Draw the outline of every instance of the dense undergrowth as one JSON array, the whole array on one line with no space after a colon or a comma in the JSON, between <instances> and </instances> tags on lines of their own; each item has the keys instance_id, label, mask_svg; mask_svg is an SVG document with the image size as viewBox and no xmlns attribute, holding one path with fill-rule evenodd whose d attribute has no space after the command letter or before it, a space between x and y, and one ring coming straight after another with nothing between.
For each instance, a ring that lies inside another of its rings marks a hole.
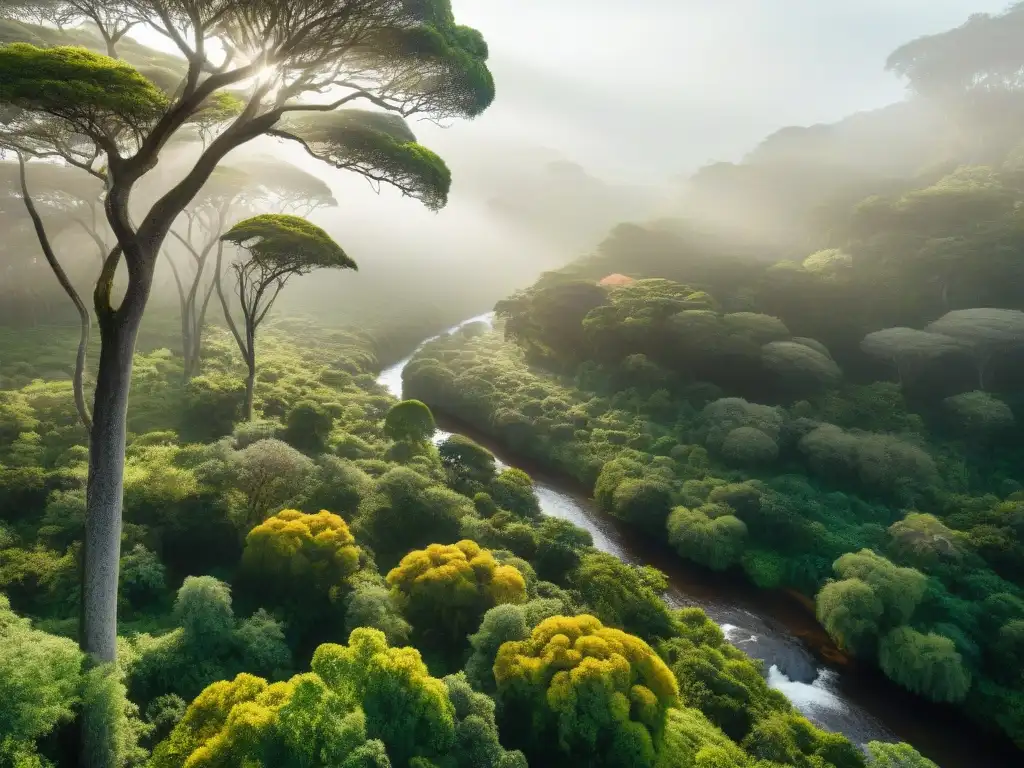
<instances>
[{"instance_id":1,"label":"dense undergrowth","mask_svg":"<svg viewBox=\"0 0 1024 768\"><path fill-rule=\"evenodd\" d=\"M425 406L407 401L399 408L375 381L373 348L363 336L284 324L265 336L256 396L258 420L234 423L243 393L242 372L223 337L210 338L202 375L183 385L180 358L161 348L138 354L131 410L121 567L120 655L116 675L89 669L75 643L86 454L66 380L57 379L60 353L36 347L31 359L7 366L0 396L0 639L0 766L73 765L79 708L99 703L120 765L514 766L555 764L843 768L885 764L894 746L873 745L871 758L844 738L815 728L767 684L760 666L726 642L720 630L699 610L670 611L659 598L665 578L652 568L635 568L591 548L589 534L562 520L542 517L528 477L514 468L497 471L492 455L462 437L432 445L433 421ZM5 360L18 360L26 337L4 336Z\"/></svg>"}]
</instances>

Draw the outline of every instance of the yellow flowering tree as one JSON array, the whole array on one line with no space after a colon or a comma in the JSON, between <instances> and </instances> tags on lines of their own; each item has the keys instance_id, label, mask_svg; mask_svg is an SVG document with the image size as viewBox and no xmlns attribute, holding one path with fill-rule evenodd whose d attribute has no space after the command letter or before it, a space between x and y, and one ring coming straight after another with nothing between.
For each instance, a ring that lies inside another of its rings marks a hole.
<instances>
[{"instance_id":1,"label":"yellow flowering tree","mask_svg":"<svg viewBox=\"0 0 1024 768\"><path fill-rule=\"evenodd\" d=\"M432 544L425 549L409 552L387 576L394 600L427 646L442 652L457 654L463 649L467 634L475 630L485 612L498 604L526 602L526 583L521 573L513 566L500 564L489 550L483 549L474 541L464 540L452 545Z\"/></svg>"},{"instance_id":2,"label":"yellow flowering tree","mask_svg":"<svg viewBox=\"0 0 1024 768\"><path fill-rule=\"evenodd\" d=\"M349 591L349 578L359 569L360 551L345 521L339 516L324 510L314 514L306 514L286 508L251 530L247 536L239 576L241 589L265 605L272 605L288 614L291 624L313 621L326 628L336 613L335 608Z\"/></svg>"},{"instance_id":3,"label":"yellow flowering tree","mask_svg":"<svg viewBox=\"0 0 1024 768\"><path fill-rule=\"evenodd\" d=\"M493 665L503 733L508 742L523 749L529 759L557 751L571 764L597 766L654 766L662 750L665 723L669 709L680 707L678 685L671 671L646 642L621 630L603 626L598 619L587 614L573 617L555 616L542 621L526 640L503 643Z\"/></svg>"}]
</instances>

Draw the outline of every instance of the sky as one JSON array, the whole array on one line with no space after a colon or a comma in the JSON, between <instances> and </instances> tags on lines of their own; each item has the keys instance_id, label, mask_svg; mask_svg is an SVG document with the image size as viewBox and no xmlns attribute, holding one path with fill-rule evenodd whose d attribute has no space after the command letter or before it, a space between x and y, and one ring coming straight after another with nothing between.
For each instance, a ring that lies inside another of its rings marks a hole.
<instances>
[{"instance_id":1,"label":"sky","mask_svg":"<svg viewBox=\"0 0 1024 768\"><path fill-rule=\"evenodd\" d=\"M413 126L420 140L447 157L462 152L495 153L514 148L550 147L608 181L659 184L711 162L739 160L764 137L782 127L835 121L853 112L879 107L904 97L903 83L883 69L887 54L906 41L962 24L971 13L1003 11L1010 0L630 0L451 0L457 21L479 29L489 44L498 97L493 106L478 119L441 128L425 123ZM154 34L142 37L148 44L167 44Z\"/></svg>"},{"instance_id":2,"label":"sky","mask_svg":"<svg viewBox=\"0 0 1024 768\"><path fill-rule=\"evenodd\" d=\"M1004 11L1010 0L628 0L452 0L457 20L481 30L489 43L498 96L493 107L474 123L453 125L443 133L423 127L418 132L424 143L456 147L466 142L510 141L551 146L603 177L632 182L660 181L714 161L739 159L767 134L787 125L831 122L853 112L884 105L903 98L902 84L883 69L887 55L905 41L960 25L971 13Z\"/></svg>"}]
</instances>

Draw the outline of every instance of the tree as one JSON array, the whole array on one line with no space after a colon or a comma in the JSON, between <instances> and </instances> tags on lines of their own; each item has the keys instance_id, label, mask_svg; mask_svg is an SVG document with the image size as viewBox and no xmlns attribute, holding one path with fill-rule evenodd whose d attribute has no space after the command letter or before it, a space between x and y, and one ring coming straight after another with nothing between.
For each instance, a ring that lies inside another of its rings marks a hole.
<instances>
[{"instance_id":1,"label":"tree","mask_svg":"<svg viewBox=\"0 0 1024 768\"><path fill-rule=\"evenodd\" d=\"M984 308L953 310L927 326L926 331L940 334L960 340L971 351L976 363L978 375L978 390L985 391L986 377L994 355L1024 346L1024 312L1017 310Z\"/></svg>"},{"instance_id":2,"label":"tree","mask_svg":"<svg viewBox=\"0 0 1024 768\"><path fill-rule=\"evenodd\" d=\"M433 485L422 475L406 467L397 467L388 471L378 479L376 490L364 503L355 525L360 540L368 543L373 550L377 563L382 569L392 567L410 550L426 547L437 539L451 541L460 539L460 520L475 513L469 499L442 486Z\"/></svg>"},{"instance_id":3,"label":"tree","mask_svg":"<svg viewBox=\"0 0 1024 768\"><path fill-rule=\"evenodd\" d=\"M171 229L170 233L188 256L183 267L168 253L167 258L178 290L181 309L184 374L187 381L198 372L201 360L203 333L207 308L216 284L214 272L222 269L224 240L222 236L233 213L252 210L258 207L269 207L276 213L298 213L306 217L319 208L337 204L325 182L291 164L267 157L257 157L218 166L191 205L181 213L185 224ZM207 270L211 255L215 252L214 267Z\"/></svg>"},{"instance_id":4,"label":"tree","mask_svg":"<svg viewBox=\"0 0 1024 768\"><path fill-rule=\"evenodd\" d=\"M434 418L429 408L419 400L404 400L390 408L385 418L384 427L384 433L388 438L397 442L422 443L428 442L436 430Z\"/></svg>"},{"instance_id":5,"label":"tree","mask_svg":"<svg viewBox=\"0 0 1024 768\"><path fill-rule=\"evenodd\" d=\"M833 360L807 344L794 341L775 341L762 346L762 360L766 368L785 382L794 385L798 390L803 389L815 390L836 384L842 378L842 372Z\"/></svg>"},{"instance_id":6,"label":"tree","mask_svg":"<svg viewBox=\"0 0 1024 768\"><path fill-rule=\"evenodd\" d=\"M819 592L815 602L817 618L839 647L851 652L864 652L872 649L879 633L879 625L884 608L880 599L869 585L857 578L828 582Z\"/></svg>"},{"instance_id":7,"label":"tree","mask_svg":"<svg viewBox=\"0 0 1024 768\"><path fill-rule=\"evenodd\" d=\"M500 647L494 666L502 730L511 743L523 749L529 759L545 760L542 756L554 750L572 764L599 766L653 766L662 746L662 737L669 708L679 707L678 686L670 670L649 645L637 637L603 625L594 616L582 615L574 617L554 616L539 623L527 639L507 642Z\"/></svg>"},{"instance_id":8,"label":"tree","mask_svg":"<svg viewBox=\"0 0 1024 768\"><path fill-rule=\"evenodd\" d=\"M938 768L937 764L923 756L909 744L903 743L889 743L873 741L866 745L869 768Z\"/></svg>"},{"instance_id":9,"label":"tree","mask_svg":"<svg viewBox=\"0 0 1024 768\"><path fill-rule=\"evenodd\" d=\"M47 22L54 24L59 28L72 27L81 24L91 24L95 25L105 44L107 54L112 57L117 56L117 45L128 31L140 22L127 4L108 3L101 0L44 0L40 1L22 0L13 0L5 6L5 11L17 18L19 17L42 23Z\"/></svg>"},{"instance_id":10,"label":"tree","mask_svg":"<svg viewBox=\"0 0 1024 768\"><path fill-rule=\"evenodd\" d=\"M668 517L667 526L669 543L683 556L717 571L724 570L738 561L746 545L747 526L734 515L728 514L711 518L700 509L691 510L681 506L675 508Z\"/></svg>"},{"instance_id":11,"label":"tree","mask_svg":"<svg viewBox=\"0 0 1024 768\"><path fill-rule=\"evenodd\" d=\"M445 469L449 486L462 494L473 495L489 485L495 479L495 457L489 451L463 435L452 434L439 444L438 449L442 465Z\"/></svg>"},{"instance_id":12,"label":"tree","mask_svg":"<svg viewBox=\"0 0 1024 768\"><path fill-rule=\"evenodd\" d=\"M495 661L501 646L508 641L526 640L534 627L544 619L565 613L568 607L562 601L550 598L533 600L523 604L506 603L493 607L485 613L477 631L468 638L472 651L465 665L466 676L477 689L493 695L496 685L493 670Z\"/></svg>"},{"instance_id":13,"label":"tree","mask_svg":"<svg viewBox=\"0 0 1024 768\"><path fill-rule=\"evenodd\" d=\"M239 576L246 589L266 604L282 608L288 612L293 623L304 620L313 622L330 621L330 609L342 600L349 590L348 580L359 567L360 551L343 518L324 510L312 515L286 509L267 519L247 533Z\"/></svg>"},{"instance_id":14,"label":"tree","mask_svg":"<svg viewBox=\"0 0 1024 768\"><path fill-rule=\"evenodd\" d=\"M235 289L243 319L244 337L235 322L221 283L220 270L216 268L215 281L226 321L247 367L246 392L243 414L244 420L251 420L253 415L253 400L256 375L256 332L290 278L306 274L318 268L356 269L356 265L324 230L299 217L286 214L264 214L240 221L220 238L249 253L249 257L230 265L235 277Z\"/></svg>"},{"instance_id":15,"label":"tree","mask_svg":"<svg viewBox=\"0 0 1024 768\"><path fill-rule=\"evenodd\" d=\"M286 419L286 427L282 435L286 441L298 449L311 453L321 453L326 450L329 437L334 424L334 417L329 410L315 401L304 400L295 404L288 412Z\"/></svg>"},{"instance_id":16,"label":"tree","mask_svg":"<svg viewBox=\"0 0 1024 768\"><path fill-rule=\"evenodd\" d=\"M916 569L897 566L885 558L870 550L864 549L856 553L852 552L843 555L832 564L835 571L843 579L858 579L869 585L875 592L881 601L886 621L892 626L906 623L910 620L917 606L924 596L927 585L927 577Z\"/></svg>"},{"instance_id":17,"label":"tree","mask_svg":"<svg viewBox=\"0 0 1024 768\"><path fill-rule=\"evenodd\" d=\"M963 351L963 345L955 338L935 332L929 332L903 327L894 327L867 334L861 342L861 349L867 354L884 360L893 364L896 369L899 383L903 385L912 373L915 365L949 354Z\"/></svg>"},{"instance_id":18,"label":"tree","mask_svg":"<svg viewBox=\"0 0 1024 768\"><path fill-rule=\"evenodd\" d=\"M619 483L613 493L611 511L615 516L632 523L651 533L658 534L662 531L672 506L671 488L665 483L655 480L642 480L626 479Z\"/></svg>"},{"instance_id":19,"label":"tree","mask_svg":"<svg viewBox=\"0 0 1024 768\"><path fill-rule=\"evenodd\" d=\"M971 686L971 676L952 640L936 633L920 633L907 625L893 630L882 639L879 648L879 664L886 675L904 687L933 701L948 702L959 702L965 698Z\"/></svg>"},{"instance_id":20,"label":"tree","mask_svg":"<svg viewBox=\"0 0 1024 768\"><path fill-rule=\"evenodd\" d=\"M106 182L105 214L117 241L106 260L93 296L101 341L91 440L83 599L82 647L99 661L110 662L116 655L116 610L127 403L135 342L152 285L158 253L175 219L197 194L222 159L235 148L263 134L296 142L318 159L361 174L376 182L391 183L434 209L444 205L451 177L438 157L410 141L367 145L364 134L338 133L313 143L278 123L291 114L305 112L341 115L343 122L367 125L369 120L336 111L361 99L402 117L419 114L438 119L478 116L494 98L493 82L486 67L487 47L478 32L455 24L448 0L412 4L362 3L340 12L335 5L314 0L258 6L228 2L172 4L161 0L94 3L104 11L96 19L112 53L127 20L155 28L176 46L185 60L185 75L170 98L128 65L81 49L13 44L0 49L0 104L14 109L0 131L7 146L17 144L37 155L55 156ZM243 111L221 127L192 166L142 216L129 217L129 208L140 178L156 164L167 145L218 94L247 81L252 85ZM122 259L127 266L128 286L119 306L113 303L113 275ZM19 9L47 11L50 1L18 2ZM331 91L331 102L302 99Z\"/></svg>"},{"instance_id":21,"label":"tree","mask_svg":"<svg viewBox=\"0 0 1024 768\"><path fill-rule=\"evenodd\" d=\"M1021 16L1024 12L1019 4L1011 4L1006 12L999 14L976 13L972 15L963 25L941 33L920 37L899 47L888 58L885 68L907 79L914 90L925 95L952 95L971 90L980 91L1010 89L1019 90L1024 84L1021 74L1024 63L1019 50Z\"/></svg>"},{"instance_id":22,"label":"tree","mask_svg":"<svg viewBox=\"0 0 1024 768\"><path fill-rule=\"evenodd\" d=\"M387 576L394 600L420 636L429 641L430 645L447 654L456 655L461 652L466 635L479 624L481 618L488 609L500 604L526 602L526 583L521 573L512 566L498 564L490 551L469 540L464 540L452 545L433 544L424 549L408 553Z\"/></svg>"},{"instance_id":23,"label":"tree","mask_svg":"<svg viewBox=\"0 0 1024 768\"><path fill-rule=\"evenodd\" d=\"M311 460L287 444L275 439L266 439L255 442L242 450L229 454L227 468L232 484L242 496L233 512L234 522L243 536L265 519L274 508L278 508L295 497L305 485L315 466Z\"/></svg>"},{"instance_id":24,"label":"tree","mask_svg":"<svg viewBox=\"0 0 1024 768\"><path fill-rule=\"evenodd\" d=\"M589 552L580 557L580 565L569 575L568 586L578 592L583 601L605 624L618 627L653 642L654 638L667 637L672 633L674 622L671 614L659 595L668 588L664 574L649 566L638 567L625 563L609 553Z\"/></svg>"},{"instance_id":25,"label":"tree","mask_svg":"<svg viewBox=\"0 0 1024 768\"><path fill-rule=\"evenodd\" d=\"M980 391L971 391L943 399L943 405L950 415L955 428L964 433L984 438L1000 434L1013 427L1015 422L1013 411L1006 403L987 393Z\"/></svg>"},{"instance_id":26,"label":"tree","mask_svg":"<svg viewBox=\"0 0 1024 768\"><path fill-rule=\"evenodd\" d=\"M210 576L188 576L178 591L171 616L176 628L161 636L138 635L132 639L134 653L129 678L132 699L145 706L161 696L172 694L190 699L198 695L203 688L221 677L234 675L244 670L264 675L277 675L291 667L291 654L285 642L282 626L262 609L247 619L239 620L234 614L230 586Z\"/></svg>"},{"instance_id":27,"label":"tree","mask_svg":"<svg viewBox=\"0 0 1024 768\"><path fill-rule=\"evenodd\" d=\"M91 431L92 419L85 397L84 378L87 351L91 329L92 319L87 307L56 256L44 223L38 210L27 180L26 161L26 152L16 150L19 167L19 185L23 202L31 220L40 246L46 260L61 286L72 302L79 316L80 335L73 378L73 390L76 408L80 419L87 432ZM4 142L0 138L0 149L4 148ZM95 205L93 204L93 220L95 223ZM95 233L83 223L87 231ZM101 248L105 245L100 240Z\"/></svg>"},{"instance_id":28,"label":"tree","mask_svg":"<svg viewBox=\"0 0 1024 768\"><path fill-rule=\"evenodd\" d=\"M346 600L345 628L348 633L359 627L367 627L383 631L390 645L404 645L408 643L412 627L401 615L395 605L389 590L377 583L369 581L359 581Z\"/></svg>"},{"instance_id":29,"label":"tree","mask_svg":"<svg viewBox=\"0 0 1024 768\"><path fill-rule=\"evenodd\" d=\"M0 593L0 643L4 649L0 659L0 739L0 765L42 765L35 754L35 740L52 731L59 723L72 720L77 699L82 656L71 640L50 635L32 628L29 621L14 614L6 597Z\"/></svg>"}]
</instances>

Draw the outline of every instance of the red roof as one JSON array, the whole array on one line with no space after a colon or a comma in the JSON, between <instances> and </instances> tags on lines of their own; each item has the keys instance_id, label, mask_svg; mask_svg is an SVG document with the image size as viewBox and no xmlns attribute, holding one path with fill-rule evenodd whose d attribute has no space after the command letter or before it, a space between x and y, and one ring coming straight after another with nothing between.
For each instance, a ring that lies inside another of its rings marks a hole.
<instances>
[{"instance_id":1,"label":"red roof","mask_svg":"<svg viewBox=\"0 0 1024 768\"><path fill-rule=\"evenodd\" d=\"M632 278L618 273L612 273L600 280L598 284L604 286L612 286L627 285L636 281Z\"/></svg>"}]
</instances>

